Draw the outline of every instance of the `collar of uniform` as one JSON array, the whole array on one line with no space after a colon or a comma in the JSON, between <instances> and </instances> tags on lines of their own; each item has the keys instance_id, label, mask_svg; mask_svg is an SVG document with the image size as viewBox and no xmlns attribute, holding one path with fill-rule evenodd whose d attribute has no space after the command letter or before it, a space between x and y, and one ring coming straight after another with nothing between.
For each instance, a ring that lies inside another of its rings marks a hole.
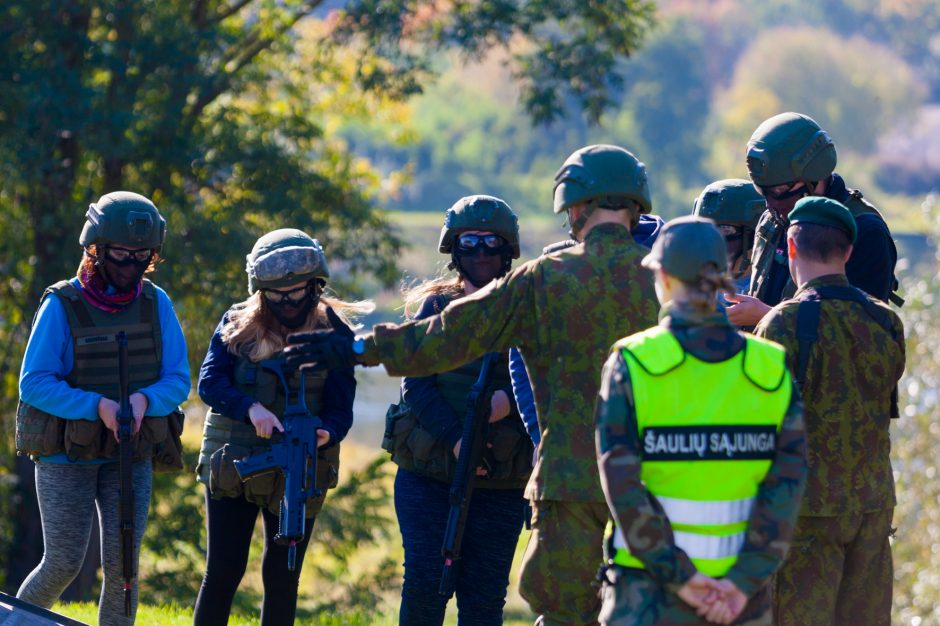
<instances>
[{"instance_id":1,"label":"collar of uniform","mask_svg":"<svg viewBox=\"0 0 940 626\"><path fill-rule=\"evenodd\" d=\"M801 286L793 296L795 299L799 299L806 291L825 286L849 286L850 284L845 274L830 274L817 277L807 282Z\"/></svg>"},{"instance_id":2,"label":"collar of uniform","mask_svg":"<svg viewBox=\"0 0 940 626\"><path fill-rule=\"evenodd\" d=\"M605 222L594 226L588 233L584 240L584 245L588 248L594 249L601 248L611 245L621 246L624 245L639 245L634 242L630 231L625 225L617 223L609 223Z\"/></svg>"},{"instance_id":3,"label":"collar of uniform","mask_svg":"<svg viewBox=\"0 0 940 626\"><path fill-rule=\"evenodd\" d=\"M696 311L683 307L670 300L662 306L659 315L659 325L669 329L693 326L732 327L725 312L721 310L706 312Z\"/></svg>"}]
</instances>

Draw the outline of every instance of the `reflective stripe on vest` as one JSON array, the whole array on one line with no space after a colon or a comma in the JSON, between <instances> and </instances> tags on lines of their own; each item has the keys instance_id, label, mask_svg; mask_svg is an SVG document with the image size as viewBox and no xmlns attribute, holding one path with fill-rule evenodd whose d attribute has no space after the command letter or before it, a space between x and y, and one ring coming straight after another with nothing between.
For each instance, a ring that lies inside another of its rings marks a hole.
<instances>
[{"instance_id":1,"label":"reflective stripe on vest","mask_svg":"<svg viewBox=\"0 0 940 626\"><path fill-rule=\"evenodd\" d=\"M723 576L734 563L743 545L758 486L770 467L776 448L777 435L790 402L791 383L786 371L784 350L772 342L747 336L744 349L725 361L710 364L686 353L677 340L666 328L656 327L617 343L630 372L642 450L641 480L661 504L673 530L676 545L688 554L699 571L712 576ZM608 538L614 549L613 563L627 567L644 568L642 562L631 554L622 532L610 525Z\"/></svg>"}]
</instances>

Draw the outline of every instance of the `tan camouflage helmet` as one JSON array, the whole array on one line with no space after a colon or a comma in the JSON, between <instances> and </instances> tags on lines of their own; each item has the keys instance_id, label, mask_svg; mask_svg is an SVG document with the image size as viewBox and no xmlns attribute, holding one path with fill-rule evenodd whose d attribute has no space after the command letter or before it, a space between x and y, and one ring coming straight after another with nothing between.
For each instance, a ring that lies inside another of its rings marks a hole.
<instances>
[{"instance_id":1,"label":"tan camouflage helmet","mask_svg":"<svg viewBox=\"0 0 940 626\"><path fill-rule=\"evenodd\" d=\"M300 230L286 228L272 231L259 238L246 258L246 268L249 293L253 294L260 289L280 288L317 278L325 281L330 275L323 249L319 242Z\"/></svg>"}]
</instances>

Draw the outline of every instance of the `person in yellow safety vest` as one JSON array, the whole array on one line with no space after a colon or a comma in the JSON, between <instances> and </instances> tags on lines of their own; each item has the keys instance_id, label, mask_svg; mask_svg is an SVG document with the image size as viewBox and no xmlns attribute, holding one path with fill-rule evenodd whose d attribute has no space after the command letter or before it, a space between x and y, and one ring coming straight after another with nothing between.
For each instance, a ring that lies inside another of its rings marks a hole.
<instances>
[{"instance_id":1,"label":"person in yellow safety vest","mask_svg":"<svg viewBox=\"0 0 940 626\"><path fill-rule=\"evenodd\" d=\"M642 264L655 273L657 295L662 305L659 325L616 342L604 367L596 410L596 439L602 486L613 520L608 526L600 621L606 625L772 624L769 580L784 558L792 534L807 474L805 434L800 404L780 345L738 332L716 306L717 292L734 290L729 275L724 240L712 220L691 216L669 221Z\"/></svg>"}]
</instances>

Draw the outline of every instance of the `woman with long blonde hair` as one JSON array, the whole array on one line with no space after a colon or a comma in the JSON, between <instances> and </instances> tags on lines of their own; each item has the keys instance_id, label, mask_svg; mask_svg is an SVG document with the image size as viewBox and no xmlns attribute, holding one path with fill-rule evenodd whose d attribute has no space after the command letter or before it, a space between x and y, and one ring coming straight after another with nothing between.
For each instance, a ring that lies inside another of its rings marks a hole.
<instances>
[{"instance_id":1,"label":"woman with long blonde hair","mask_svg":"<svg viewBox=\"0 0 940 626\"><path fill-rule=\"evenodd\" d=\"M310 535L327 489L337 486L339 445L351 426L356 383L352 368L324 371L284 372L293 396L303 380L305 404L312 415L319 416L316 487L323 494L308 500L303 538L296 543L296 563L289 563L289 547L277 542L279 503L284 489L281 476L271 473L242 482L234 468L234 461L270 448L271 439L284 430L282 419L286 403L282 382L268 361L280 359L289 332L330 328L352 335L347 316L369 312L374 306L368 302L351 303L323 295L329 274L324 253L318 241L296 229L278 229L259 238L247 259L250 298L227 310L213 336L199 376L198 392L209 408L197 470L198 479L206 485L208 543L206 573L195 605L194 622L197 626L227 624L235 591L246 569L253 528L260 510L263 519L265 539L262 560L263 601L260 624L270 626L294 624L299 576Z\"/></svg>"}]
</instances>

